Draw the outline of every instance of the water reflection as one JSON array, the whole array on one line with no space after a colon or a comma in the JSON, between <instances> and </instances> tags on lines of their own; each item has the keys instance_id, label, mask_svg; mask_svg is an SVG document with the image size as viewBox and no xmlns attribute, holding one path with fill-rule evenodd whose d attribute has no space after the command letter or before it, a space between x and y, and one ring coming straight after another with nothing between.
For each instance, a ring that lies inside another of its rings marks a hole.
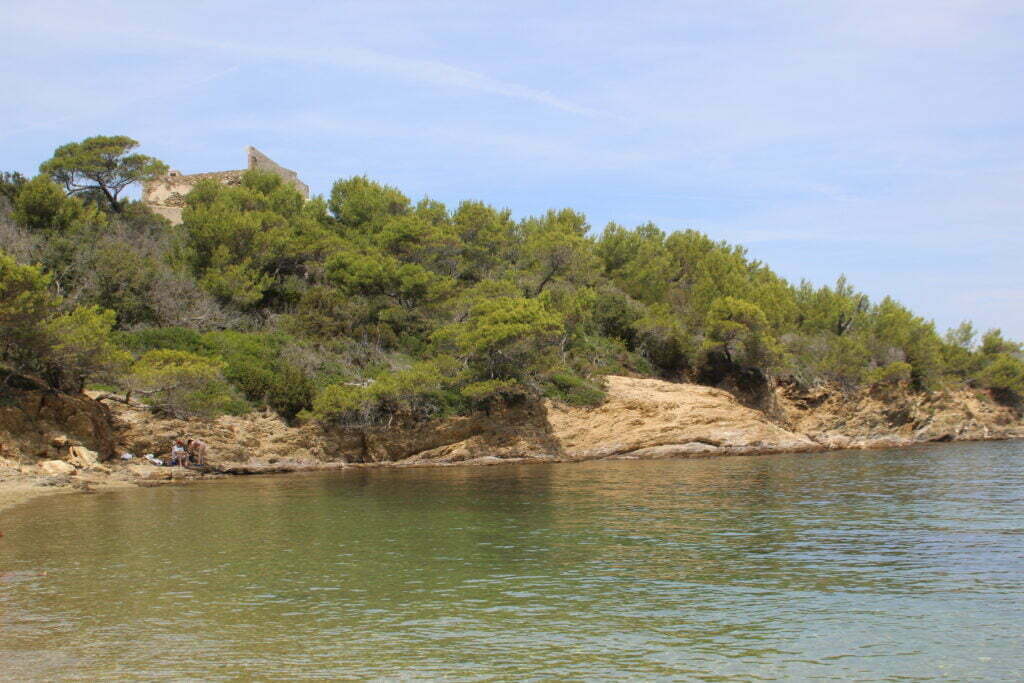
<instances>
[{"instance_id":1,"label":"water reflection","mask_svg":"<svg viewBox=\"0 0 1024 683\"><path fill-rule=\"evenodd\" d=\"M245 480L44 500L4 513L0 571L16 572L0 585L0 673L32 677L234 677L247 675L520 677L676 676L706 679L738 677L1012 677L1019 674L1024 609L1019 578L1024 567L1024 456L1019 443L953 445L891 452L566 465L358 471Z\"/></svg>"}]
</instances>

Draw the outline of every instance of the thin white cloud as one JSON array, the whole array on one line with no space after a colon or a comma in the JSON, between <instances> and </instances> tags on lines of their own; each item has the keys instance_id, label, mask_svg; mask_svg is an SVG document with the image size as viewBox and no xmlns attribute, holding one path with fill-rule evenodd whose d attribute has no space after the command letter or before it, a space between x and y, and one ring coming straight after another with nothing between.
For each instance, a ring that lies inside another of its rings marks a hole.
<instances>
[{"instance_id":1,"label":"thin white cloud","mask_svg":"<svg viewBox=\"0 0 1024 683\"><path fill-rule=\"evenodd\" d=\"M234 43L216 43L205 41L188 41L190 45L201 46L208 49L225 51L231 54L349 68L375 73L385 73L402 78L428 84L451 88L457 88L528 101L568 113L597 118L610 118L612 114L577 104L540 89L492 78L482 73L434 60L410 59L352 46L337 45L326 48L313 48L290 46L263 46Z\"/></svg>"},{"instance_id":2,"label":"thin white cloud","mask_svg":"<svg viewBox=\"0 0 1024 683\"><path fill-rule=\"evenodd\" d=\"M590 118L615 118L611 113L576 103L545 90L492 77L478 71L431 59L409 58L352 45L334 44L327 47L316 47L258 40L244 42L193 38L192 34L150 31L141 26L105 17L99 22L92 13L75 15L73 21L65 13L57 17L54 12L41 9L36 11L26 8L12 18L9 28L30 34L42 34L52 39L56 34L66 41L94 47L104 41L118 41L126 46L141 47L151 50L158 45L179 50L199 49L226 55L235 60L242 57L308 64L319 64L371 73L378 73L429 85L460 89L530 102L552 109Z\"/></svg>"},{"instance_id":3,"label":"thin white cloud","mask_svg":"<svg viewBox=\"0 0 1024 683\"><path fill-rule=\"evenodd\" d=\"M95 101L91 107L79 107L72 113L56 119L35 122L21 127L0 132L0 139L23 134L34 130L53 128L78 120L110 114L125 110L142 102L169 99L189 90L225 77L238 71L241 67L237 65L182 82L166 84L135 96L114 98L106 97Z\"/></svg>"}]
</instances>

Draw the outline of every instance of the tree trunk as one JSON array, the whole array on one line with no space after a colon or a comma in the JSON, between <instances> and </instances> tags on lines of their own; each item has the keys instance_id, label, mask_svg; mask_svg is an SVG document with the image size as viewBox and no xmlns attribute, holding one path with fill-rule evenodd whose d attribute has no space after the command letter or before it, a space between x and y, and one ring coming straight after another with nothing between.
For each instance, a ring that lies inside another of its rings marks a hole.
<instances>
[{"instance_id":1,"label":"tree trunk","mask_svg":"<svg viewBox=\"0 0 1024 683\"><path fill-rule=\"evenodd\" d=\"M115 196L105 187L101 185L100 188L110 204L112 210L116 213L120 213L121 209L117 201Z\"/></svg>"}]
</instances>

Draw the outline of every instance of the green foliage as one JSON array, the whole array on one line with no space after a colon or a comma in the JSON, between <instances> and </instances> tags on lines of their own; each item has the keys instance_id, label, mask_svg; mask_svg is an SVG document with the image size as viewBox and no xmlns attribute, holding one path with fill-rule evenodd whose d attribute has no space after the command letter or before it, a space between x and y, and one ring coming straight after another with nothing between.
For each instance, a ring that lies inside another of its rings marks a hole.
<instances>
[{"instance_id":1,"label":"green foliage","mask_svg":"<svg viewBox=\"0 0 1024 683\"><path fill-rule=\"evenodd\" d=\"M662 377L679 379L683 372L690 367L695 348L692 338L683 322L675 315L667 304L655 304L648 307L644 315L632 323L632 336L636 350L649 361Z\"/></svg>"},{"instance_id":2,"label":"green foliage","mask_svg":"<svg viewBox=\"0 0 1024 683\"><path fill-rule=\"evenodd\" d=\"M355 337L358 326L354 321L366 319L369 315L368 308L363 302L347 295L335 287L323 285L317 285L307 289L302 295L294 308L292 313L284 317L282 326L287 332L310 339L328 339L340 337Z\"/></svg>"},{"instance_id":3,"label":"green foliage","mask_svg":"<svg viewBox=\"0 0 1024 683\"><path fill-rule=\"evenodd\" d=\"M403 308L412 309L446 296L451 285L450 279L436 274L416 263L405 262L390 255L376 251L338 251L326 264L327 278L349 295L368 297L386 297Z\"/></svg>"},{"instance_id":4,"label":"green foliage","mask_svg":"<svg viewBox=\"0 0 1024 683\"><path fill-rule=\"evenodd\" d=\"M469 383L460 389L461 395L477 406L488 406L492 401L500 399L521 398L524 394L522 386L514 380L493 379Z\"/></svg>"},{"instance_id":5,"label":"green foliage","mask_svg":"<svg viewBox=\"0 0 1024 683\"><path fill-rule=\"evenodd\" d=\"M929 389L934 387L943 370L941 341L936 332L933 324L913 315L910 311L887 296L875 309L872 316L874 360L880 366L895 361L904 361L912 365L912 380L919 389Z\"/></svg>"},{"instance_id":6,"label":"green foliage","mask_svg":"<svg viewBox=\"0 0 1024 683\"><path fill-rule=\"evenodd\" d=\"M152 350L160 349L182 351L197 354L209 353L209 348L203 343L202 336L197 331L180 327L152 327L126 332L114 332L114 341L121 347L140 355Z\"/></svg>"},{"instance_id":7,"label":"green foliage","mask_svg":"<svg viewBox=\"0 0 1024 683\"><path fill-rule=\"evenodd\" d=\"M913 373L913 368L909 363L897 361L873 370L867 374L867 382L873 386L894 386L905 385L911 380Z\"/></svg>"},{"instance_id":8,"label":"green foliage","mask_svg":"<svg viewBox=\"0 0 1024 683\"><path fill-rule=\"evenodd\" d=\"M146 353L132 366L130 382L133 389L144 395L144 400L152 406L179 417L212 417L226 413L240 414L249 407L232 389L222 376L224 362L184 351L168 350L154 350Z\"/></svg>"},{"instance_id":9,"label":"green foliage","mask_svg":"<svg viewBox=\"0 0 1024 683\"><path fill-rule=\"evenodd\" d=\"M466 201L461 203L451 218L452 227L462 245L459 264L459 274L461 278L471 281L479 281L498 273L511 262L515 254L517 242L517 229L513 221L509 210L497 210L481 202Z\"/></svg>"},{"instance_id":10,"label":"green foliage","mask_svg":"<svg viewBox=\"0 0 1024 683\"><path fill-rule=\"evenodd\" d=\"M992 356L1002 354L1022 353L1022 345L1005 339L1000 329L993 329L988 331L983 335L980 349L980 353L984 356Z\"/></svg>"},{"instance_id":11,"label":"green foliage","mask_svg":"<svg viewBox=\"0 0 1024 683\"><path fill-rule=\"evenodd\" d=\"M87 196L97 192L113 212L121 212L118 196L129 185L151 179L168 172L167 165L153 157L129 152L138 146L138 142L126 136L94 136L79 142L65 144L55 150L53 157L40 165L40 172L48 175L64 187L69 194L79 194Z\"/></svg>"},{"instance_id":12,"label":"green foliage","mask_svg":"<svg viewBox=\"0 0 1024 683\"><path fill-rule=\"evenodd\" d=\"M13 204L22 187L26 184L27 180L20 172L0 172L0 197L4 198L9 204Z\"/></svg>"},{"instance_id":13,"label":"green foliage","mask_svg":"<svg viewBox=\"0 0 1024 683\"><path fill-rule=\"evenodd\" d=\"M365 233L378 232L391 217L407 214L410 209L410 201L398 189L374 182L362 175L335 182L332 188L328 207L342 228Z\"/></svg>"},{"instance_id":14,"label":"green foliage","mask_svg":"<svg viewBox=\"0 0 1024 683\"><path fill-rule=\"evenodd\" d=\"M1024 398L1024 361L1014 356L1006 354L997 354L986 366L975 375L974 379L980 386L994 390L1015 402L1020 403Z\"/></svg>"},{"instance_id":15,"label":"green foliage","mask_svg":"<svg viewBox=\"0 0 1024 683\"><path fill-rule=\"evenodd\" d=\"M588 380L573 373L564 371L552 373L548 379L547 388L545 395L549 398L576 406L586 406L591 407L599 405L604 401L606 395L604 389L596 382Z\"/></svg>"},{"instance_id":16,"label":"green foliage","mask_svg":"<svg viewBox=\"0 0 1024 683\"><path fill-rule=\"evenodd\" d=\"M226 379L239 389L250 402L269 406L286 418L291 419L301 411L311 407L313 395L313 385L300 368L285 361L282 356L284 349L291 341L287 336L278 334L252 334L230 331L209 332L202 337L203 344L209 348L214 355L224 361L223 373Z\"/></svg>"},{"instance_id":17,"label":"green foliage","mask_svg":"<svg viewBox=\"0 0 1024 683\"><path fill-rule=\"evenodd\" d=\"M332 239L325 226L302 210L302 197L294 188L281 182L275 174L253 170L245 172L241 186L223 186L211 180L198 183L187 197L178 247L178 258L185 263L205 289L223 303L246 311L262 305L274 306L293 303L297 297L290 293L289 283L296 277L305 280L310 276L310 263L321 260Z\"/></svg>"},{"instance_id":18,"label":"green foliage","mask_svg":"<svg viewBox=\"0 0 1024 683\"><path fill-rule=\"evenodd\" d=\"M948 330L943 340L941 352L946 371L951 376L959 380L965 380L977 369L979 360L975 349L976 331L971 323L966 321L956 328Z\"/></svg>"},{"instance_id":19,"label":"green foliage","mask_svg":"<svg viewBox=\"0 0 1024 683\"><path fill-rule=\"evenodd\" d=\"M269 406L288 420L311 407L314 389L312 380L301 367L287 360L287 351L296 341L281 333L246 333L235 331L220 331L203 334L185 328L167 327L116 333L114 338L119 346L142 356L153 350L177 351L208 359L218 364L223 377L253 404Z\"/></svg>"},{"instance_id":20,"label":"green foliage","mask_svg":"<svg viewBox=\"0 0 1024 683\"><path fill-rule=\"evenodd\" d=\"M109 309L116 313L118 324L124 327L157 322L158 317L152 294L154 288L159 287L158 280L162 264L154 257L141 253L125 242L111 238L104 238L97 241L93 249L80 252L79 268L82 272L78 274L79 300Z\"/></svg>"},{"instance_id":21,"label":"green foliage","mask_svg":"<svg viewBox=\"0 0 1024 683\"><path fill-rule=\"evenodd\" d=\"M743 368L753 368L766 373L781 360L781 347L771 334L767 318L761 309L755 304L731 297L723 297L714 301L708 314L704 350L706 354L721 354L727 362Z\"/></svg>"},{"instance_id":22,"label":"green foliage","mask_svg":"<svg viewBox=\"0 0 1024 683\"><path fill-rule=\"evenodd\" d=\"M957 347L967 352L971 352L974 348L977 334L972 323L968 321L964 321L956 328L952 328L948 330L945 336L944 341L947 345Z\"/></svg>"},{"instance_id":23,"label":"green foliage","mask_svg":"<svg viewBox=\"0 0 1024 683\"><path fill-rule=\"evenodd\" d=\"M46 331L54 343L47 356L47 372L51 385L79 392L83 390L88 380L93 377L115 381L131 363L131 356L116 346L110 337L115 321L115 312L95 306L77 308L46 322Z\"/></svg>"},{"instance_id":24,"label":"green foliage","mask_svg":"<svg viewBox=\"0 0 1024 683\"><path fill-rule=\"evenodd\" d=\"M32 231L40 231L66 233L90 224L103 225L106 221L95 207L88 207L75 197L66 197L60 187L43 174L23 184L13 202L14 206L13 218L22 226Z\"/></svg>"},{"instance_id":25,"label":"green foliage","mask_svg":"<svg viewBox=\"0 0 1024 683\"><path fill-rule=\"evenodd\" d=\"M789 360L787 374L804 386L812 386L821 382L831 383L846 391L852 391L863 384L871 366L871 354L865 345L863 335L851 334L838 336L823 332L815 335L788 334L783 337L782 342Z\"/></svg>"},{"instance_id":26,"label":"green foliage","mask_svg":"<svg viewBox=\"0 0 1024 683\"><path fill-rule=\"evenodd\" d=\"M827 286L814 290L808 282L803 282L797 292L798 324L802 331L814 333L829 333L839 337L854 331L866 323L870 306L867 296L857 292L846 280L844 276L839 276L834 289Z\"/></svg>"},{"instance_id":27,"label":"green foliage","mask_svg":"<svg viewBox=\"0 0 1024 683\"><path fill-rule=\"evenodd\" d=\"M583 216L567 209L558 212L550 211L542 217L527 219L522 226L524 237L520 261L527 290L534 296L540 295L548 285L561 282L573 286L584 286L593 282L598 272L599 261L594 253L592 245L585 237L588 227Z\"/></svg>"},{"instance_id":28,"label":"green foliage","mask_svg":"<svg viewBox=\"0 0 1024 683\"><path fill-rule=\"evenodd\" d=\"M633 299L615 287L606 285L597 290L593 308L594 322L597 333L603 336L619 340L625 344L632 345L635 339L638 328L638 323L649 309Z\"/></svg>"},{"instance_id":29,"label":"green foliage","mask_svg":"<svg viewBox=\"0 0 1024 683\"><path fill-rule=\"evenodd\" d=\"M50 278L35 267L17 264L10 256L0 250L0 361L15 371L39 373L55 388L81 392L89 378L94 376L115 377L131 359L111 342L115 313L95 307L78 307L65 314L58 314L60 300L49 293Z\"/></svg>"},{"instance_id":30,"label":"green foliage","mask_svg":"<svg viewBox=\"0 0 1024 683\"><path fill-rule=\"evenodd\" d=\"M521 298L498 298L479 302L473 307L466 321L441 328L434 335L434 342L467 365L467 378L473 381L492 380L516 380L535 392L540 379L551 366L558 339L564 332L563 321L540 300Z\"/></svg>"},{"instance_id":31,"label":"green foliage","mask_svg":"<svg viewBox=\"0 0 1024 683\"><path fill-rule=\"evenodd\" d=\"M0 249L0 361L11 366L16 371L20 372L40 369L40 359L48 353L50 342L46 322L54 315L58 301L48 292L51 279L38 268L19 264L10 256Z\"/></svg>"},{"instance_id":32,"label":"green foliage","mask_svg":"<svg viewBox=\"0 0 1024 683\"><path fill-rule=\"evenodd\" d=\"M368 425L389 423L396 418L402 421L413 421L430 419L451 413L459 408L461 399L458 394L450 390L450 375L443 371L443 364L436 361L423 361L407 369L383 374L364 384L332 384L318 394L314 402L313 414L320 419L347 425Z\"/></svg>"}]
</instances>

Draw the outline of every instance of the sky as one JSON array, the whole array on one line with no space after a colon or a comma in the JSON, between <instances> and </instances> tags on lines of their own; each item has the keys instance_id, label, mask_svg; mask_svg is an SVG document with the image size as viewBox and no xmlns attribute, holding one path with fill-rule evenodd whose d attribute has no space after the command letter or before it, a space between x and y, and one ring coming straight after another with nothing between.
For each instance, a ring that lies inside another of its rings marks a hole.
<instances>
[{"instance_id":1,"label":"sky","mask_svg":"<svg viewBox=\"0 0 1024 683\"><path fill-rule=\"evenodd\" d=\"M0 169L32 175L60 144L98 134L126 134L140 141L140 149L187 173L243 168L249 143L299 174L315 193L327 193L336 179L362 174L400 189L415 200L428 195L453 207L466 198L485 201L521 217L567 206L585 213L596 232L611 220L631 227L651 220L667 231L692 228L743 246L790 281L829 284L841 273L875 300L890 294L944 330L966 319L1024 340L1024 4L1017 0L880 0L603 2L444 0L394 2L181 0L173 3L51 0L0 4Z\"/></svg>"}]
</instances>

